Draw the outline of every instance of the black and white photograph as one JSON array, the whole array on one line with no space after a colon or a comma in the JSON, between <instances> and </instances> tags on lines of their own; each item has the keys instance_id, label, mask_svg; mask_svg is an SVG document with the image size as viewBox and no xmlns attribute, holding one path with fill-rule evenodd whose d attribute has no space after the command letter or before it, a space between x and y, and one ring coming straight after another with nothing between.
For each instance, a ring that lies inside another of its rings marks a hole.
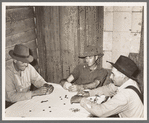
<instances>
[{"instance_id":1,"label":"black and white photograph","mask_svg":"<svg viewBox=\"0 0 149 123\"><path fill-rule=\"evenodd\" d=\"M147 120L147 2L59 2L2 2L2 120L89 120Z\"/></svg>"}]
</instances>

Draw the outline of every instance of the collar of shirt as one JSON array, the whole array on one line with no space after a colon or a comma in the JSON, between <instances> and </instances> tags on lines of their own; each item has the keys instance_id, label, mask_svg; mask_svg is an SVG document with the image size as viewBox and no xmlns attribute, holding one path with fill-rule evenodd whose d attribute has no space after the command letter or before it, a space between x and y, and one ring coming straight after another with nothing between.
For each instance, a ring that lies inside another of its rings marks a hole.
<instances>
[{"instance_id":1,"label":"collar of shirt","mask_svg":"<svg viewBox=\"0 0 149 123\"><path fill-rule=\"evenodd\" d=\"M20 73L17 71L16 70L14 66L13 60L11 64L9 67L10 70L15 74L20 75ZM21 71L21 77L22 75L23 77L23 72L25 71Z\"/></svg>"},{"instance_id":2,"label":"collar of shirt","mask_svg":"<svg viewBox=\"0 0 149 123\"><path fill-rule=\"evenodd\" d=\"M14 74L18 74L18 73L15 68L14 65L13 60L12 62L8 68L10 69L8 70L11 70Z\"/></svg>"},{"instance_id":3,"label":"collar of shirt","mask_svg":"<svg viewBox=\"0 0 149 123\"><path fill-rule=\"evenodd\" d=\"M86 63L82 66L85 68L89 69L89 67ZM101 69L99 64L97 64L97 66L95 70L100 69Z\"/></svg>"},{"instance_id":4,"label":"collar of shirt","mask_svg":"<svg viewBox=\"0 0 149 123\"><path fill-rule=\"evenodd\" d=\"M118 86L118 91L120 91L126 88L127 86L132 85L138 88L137 83L138 82L133 81L135 80L130 79L124 83L119 87Z\"/></svg>"}]
</instances>

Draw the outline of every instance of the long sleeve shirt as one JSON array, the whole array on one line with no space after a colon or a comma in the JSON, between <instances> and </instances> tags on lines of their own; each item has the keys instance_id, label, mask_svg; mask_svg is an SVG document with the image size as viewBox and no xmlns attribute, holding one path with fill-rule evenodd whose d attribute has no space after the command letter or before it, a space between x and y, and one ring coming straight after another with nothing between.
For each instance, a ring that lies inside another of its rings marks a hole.
<instances>
[{"instance_id":1,"label":"long sleeve shirt","mask_svg":"<svg viewBox=\"0 0 149 123\"><path fill-rule=\"evenodd\" d=\"M130 85L134 86L139 89L136 82L130 79L129 80L122 85L123 86L118 87L116 92L113 97L104 103L100 104L95 103L85 98L82 99L80 103L82 107L83 107L89 112L94 115L98 116L99 117L107 117L111 115L118 114L122 118L143 118L144 116L144 107L139 97L135 91L131 89L125 89L126 87ZM103 89L99 88L95 90L91 90L90 94L92 95L97 94L101 95L105 93L106 91L106 95L110 95L111 91L113 94L114 90L114 87L116 91L116 89L113 84L108 85L110 86L104 86L104 91L105 92L101 92Z\"/></svg>"},{"instance_id":2,"label":"long sleeve shirt","mask_svg":"<svg viewBox=\"0 0 149 123\"><path fill-rule=\"evenodd\" d=\"M21 71L21 76L20 73L15 70L13 62L11 65L6 68L6 76L5 91L6 101L13 102L21 101L24 100L31 99L31 93L30 89L31 83L38 88L42 86L43 86L44 83L47 83L45 81L39 74L35 69L34 67L29 64L28 65L24 71Z\"/></svg>"},{"instance_id":3,"label":"long sleeve shirt","mask_svg":"<svg viewBox=\"0 0 149 123\"><path fill-rule=\"evenodd\" d=\"M110 84L102 86L103 87L99 87L95 89L89 91L90 96L94 96L97 95L102 96L100 95L110 96L110 97L116 94L116 93L118 89L119 88L112 83L110 83Z\"/></svg>"}]
</instances>

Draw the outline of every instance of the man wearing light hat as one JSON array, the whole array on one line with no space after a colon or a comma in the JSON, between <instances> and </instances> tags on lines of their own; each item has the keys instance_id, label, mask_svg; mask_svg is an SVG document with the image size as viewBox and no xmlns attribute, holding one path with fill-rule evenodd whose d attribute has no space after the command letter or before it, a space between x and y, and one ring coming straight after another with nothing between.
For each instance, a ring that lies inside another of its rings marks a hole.
<instances>
[{"instance_id":1,"label":"man wearing light hat","mask_svg":"<svg viewBox=\"0 0 149 123\"><path fill-rule=\"evenodd\" d=\"M138 68L136 64L132 60L125 56L123 56L121 55L118 59L115 64L111 62L108 62L113 66L110 78L112 79L113 83L111 83L108 85L100 87L96 89L91 90L88 92L79 92L84 96L93 96L97 95L101 96L102 95L109 96L112 98L107 101L103 103L99 104L92 102L86 98L82 98L81 102L80 100L80 105L86 109L87 111L96 116L101 117L106 117L117 114L122 118L143 118L144 116L143 96L141 96L141 94L136 78L136 74L138 70Z\"/></svg>"},{"instance_id":2,"label":"man wearing light hat","mask_svg":"<svg viewBox=\"0 0 149 123\"><path fill-rule=\"evenodd\" d=\"M96 46L92 46L90 45L85 47L84 52L79 58L81 58L85 59L86 63L83 63L77 66L76 67L72 72L68 78L66 79L61 80L60 84L61 84L63 88L69 91L74 91L72 92L79 91L86 89L91 89L95 88L99 86L102 86L107 76L108 72L100 67L100 66L97 61L99 61L97 60L103 56L103 54L98 52L98 47Z\"/></svg>"},{"instance_id":3,"label":"man wearing light hat","mask_svg":"<svg viewBox=\"0 0 149 123\"><path fill-rule=\"evenodd\" d=\"M52 93L53 89L54 89L52 85L47 84L47 83L39 74L35 69L34 67L29 64L30 63L33 61L33 57L31 56L29 52L29 48L22 44L17 44L16 46L15 44L14 50L10 50L9 53L9 54L13 59L12 63L8 66L6 68L6 82L5 86L6 94L6 107L18 101L20 101L30 99L34 96L38 96L46 94L48 92L49 94ZM30 88L31 84L32 84L39 89L34 91L30 91Z\"/></svg>"}]
</instances>

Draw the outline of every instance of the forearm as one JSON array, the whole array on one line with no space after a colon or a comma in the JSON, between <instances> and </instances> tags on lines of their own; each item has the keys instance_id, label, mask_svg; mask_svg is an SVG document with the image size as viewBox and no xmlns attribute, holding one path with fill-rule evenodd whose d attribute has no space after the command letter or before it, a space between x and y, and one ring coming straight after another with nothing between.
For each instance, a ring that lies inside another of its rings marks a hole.
<instances>
[{"instance_id":1,"label":"forearm","mask_svg":"<svg viewBox=\"0 0 149 123\"><path fill-rule=\"evenodd\" d=\"M100 81L99 80L95 80L94 82L87 84L83 85L83 88L86 89L93 89L97 87L99 85Z\"/></svg>"},{"instance_id":2,"label":"forearm","mask_svg":"<svg viewBox=\"0 0 149 123\"><path fill-rule=\"evenodd\" d=\"M127 103L127 101L126 97L121 95L116 95L118 96L114 97L106 102L101 104L99 104L92 102L89 100L85 98L84 98L80 101L80 105L86 109L86 110L92 114L97 116L100 117L107 117L114 114L117 114L126 109L128 101Z\"/></svg>"},{"instance_id":3,"label":"forearm","mask_svg":"<svg viewBox=\"0 0 149 123\"><path fill-rule=\"evenodd\" d=\"M90 95L90 96L99 95L99 96L103 95L108 96L112 96L116 93L117 89L117 88L114 84L110 83L110 84L100 87L97 88L89 91Z\"/></svg>"},{"instance_id":4,"label":"forearm","mask_svg":"<svg viewBox=\"0 0 149 123\"><path fill-rule=\"evenodd\" d=\"M105 117L110 116L110 114L108 114L108 112L106 108L106 106L104 112L103 111L101 108L101 105L96 103L91 102L87 100L83 101L83 98L80 103L83 108L84 108L90 113L96 116L104 118Z\"/></svg>"},{"instance_id":5,"label":"forearm","mask_svg":"<svg viewBox=\"0 0 149 123\"><path fill-rule=\"evenodd\" d=\"M32 81L32 83L35 87L40 88L41 87L46 83L48 83L42 78Z\"/></svg>"},{"instance_id":6,"label":"forearm","mask_svg":"<svg viewBox=\"0 0 149 123\"><path fill-rule=\"evenodd\" d=\"M46 82L43 78L34 68L34 66L33 68L30 64L30 80L33 85L38 88L42 87Z\"/></svg>"},{"instance_id":7,"label":"forearm","mask_svg":"<svg viewBox=\"0 0 149 123\"><path fill-rule=\"evenodd\" d=\"M15 92L6 92L8 96L9 101L8 99L8 101L13 102L21 101L31 99L32 96L31 91L25 92L19 93L21 92L17 92L13 91Z\"/></svg>"},{"instance_id":8,"label":"forearm","mask_svg":"<svg viewBox=\"0 0 149 123\"><path fill-rule=\"evenodd\" d=\"M94 81L94 82L87 84L83 85L79 85L73 84L74 85L69 88L71 91L73 90L74 91L79 91L77 92L87 89L93 89L97 87L100 82L97 80Z\"/></svg>"},{"instance_id":9,"label":"forearm","mask_svg":"<svg viewBox=\"0 0 149 123\"><path fill-rule=\"evenodd\" d=\"M60 81L60 85L62 86L66 83L64 82L68 82L67 79L63 79Z\"/></svg>"},{"instance_id":10,"label":"forearm","mask_svg":"<svg viewBox=\"0 0 149 123\"><path fill-rule=\"evenodd\" d=\"M31 97L33 97L37 95L36 92L37 91L31 91Z\"/></svg>"},{"instance_id":11,"label":"forearm","mask_svg":"<svg viewBox=\"0 0 149 123\"><path fill-rule=\"evenodd\" d=\"M73 75L71 75L66 79L62 79L60 82L60 84L63 88L68 89L68 88L71 84L71 83L74 79ZM68 86L68 87L67 88L67 86Z\"/></svg>"},{"instance_id":12,"label":"forearm","mask_svg":"<svg viewBox=\"0 0 149 123\"><path fill-rule=\"evenodd\" d=\"M31 97L37 96L38 95L36 91L35 89L35 91L31 91Z\"/></svg>"}]
</instances>

